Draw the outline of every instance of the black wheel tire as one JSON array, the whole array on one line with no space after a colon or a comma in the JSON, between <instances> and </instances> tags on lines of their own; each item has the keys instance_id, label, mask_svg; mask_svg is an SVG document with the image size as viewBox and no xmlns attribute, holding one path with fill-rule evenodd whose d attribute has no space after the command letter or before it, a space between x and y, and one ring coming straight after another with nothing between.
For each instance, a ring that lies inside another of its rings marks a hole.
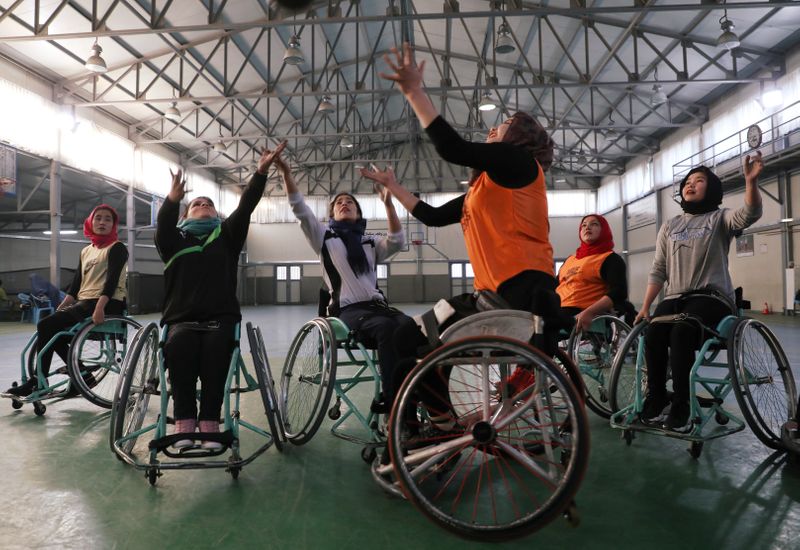
<instances>
[{"instance_id":1,"label":"black wheel tire","mask_svg":"<svg viewBox=\"0 0 800 550\"><path fill-rule=\"evenodd\" d=\"M694 441L696 442L692 442L690 449L688 450L693 459L698 459L702 452L703 446L703 442Z\"/></svg>"},{"instance_id":2,"label":"black wheel tire","mask_svg":"<svg viewBox=\"0 0 800 550\"><path fill-rule=\"evenodd\" d=\"M579 526L581 522L580 514L578 513L577 508L575 501L573 501L565 510L563 514L567 522L570 526L574 528Z\"/></svg>"},{"instance_id":3,"label":"black wheel tire","mask_svg":"<svg viewBox=\"0 0 800 550\"><path fill-rule=\"evenodd\" d=\"M21 409L23 405L23 403L15 399L13 399L11 404L12 408L12 409L17 410Z\"/></svg>"},{"instance_id":4,"label":"black wheel tire","mask_svg":"<svg viewBox=\"0 0 800 550\"><path fill-rule=\"evenodd\" d=\"M152 468L147 470L146 476L148 479L150 485L154 487L156 483L159 475L158 469Z\"/></svg>"},{"instance_id":5,"label":"black wheel tire","mask_svg":"<svg viewBox=\"0 0 800 550\"><path fill-rule=\"evenodd\" d=\"M46 412L46 407L43 403L39 402L35 402L33 403L34 413L38 416L43 416Z\"/></svg>"},{"instance_id":6,"label":"black wheel tire","mask_svg":"<svg viewBox=\"0 0 800 550\"><path fill-rule=\"evenodd\" d=\"M234 480L238 480L241 469L240 467L232 467L228 469L231 476Z\"/></svg>"},{"instance_id":7,"label":"black wheel tire","mask_svg":"<svg viewBox=\"0 0 800 550\"><path fill-rule=\"evenodd\" d=\"M725 425L729 423L730 419L729 417L725 415L718 412L716 413L715 414L715 420L717 424L721 425Z\"/></svg>"},{"instance_id":8,"label":"black wheel tire","mask_svg":"<svg viewBox=\"0 0 800 550\"><path fill-rule=\"evenodd\" d=\"M336 420L340 418L341 416L341 409L335 406L331 408L330 408L328 412L328 417L332 420Z\"/></svg>"},{"instance_id":9,"label":"black wheel tire","mask_svg":"<svg viewBox=\"0 0 800 550\"><path fill-rule=\"evenodd\" d=\"M364 462L368 464L372 464L377 456L377 450L373 447L364 447L361 452L361 457Z\"/></svg>"}]
</instances>

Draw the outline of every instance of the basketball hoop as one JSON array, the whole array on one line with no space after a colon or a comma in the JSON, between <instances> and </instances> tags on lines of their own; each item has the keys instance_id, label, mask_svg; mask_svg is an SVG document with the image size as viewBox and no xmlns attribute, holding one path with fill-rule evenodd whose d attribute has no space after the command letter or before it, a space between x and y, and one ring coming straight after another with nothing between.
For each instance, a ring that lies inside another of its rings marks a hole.
<instances>
[{"instance_id":1,"label":"basketball hoop","mask_svg":"<svg viewBox=\"0 0 800 550\"><path fill-rule=\"evenodd\" d=\"M415 239L411 241L413 245L414 245L418 246L423 244L423 241L421 240Z\"/></svg>"}]
</instances>

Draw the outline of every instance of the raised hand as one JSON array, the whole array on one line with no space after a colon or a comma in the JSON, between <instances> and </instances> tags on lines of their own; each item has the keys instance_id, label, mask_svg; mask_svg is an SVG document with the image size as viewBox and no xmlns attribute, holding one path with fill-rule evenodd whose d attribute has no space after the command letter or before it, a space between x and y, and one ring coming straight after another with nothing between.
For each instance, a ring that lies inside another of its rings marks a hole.
<instances>
[{"instance_id":1,"label":"raised hand","mask_svg":"<svg viewBox=\"0 0 800 550\"><path fill-rule=\"evenodd\" d=\"M757 180L764 167L764 163L762 159L762 153L758 151L753 155L747 155L743 162L743 171L746 180L750 180L752 181Z\"/></svg>"},{"instance_id":2,"label":"raised hand","mask_svg":"<svg viewBox=\"0 0 800 550\"><path fill-rule=\"evenodd\" d=\"M418 64L415 61L412 48L408 42L404 42L401 53L396 47L392 47L391 50L393 57L388 54L384 54L384 59L389 67L394 71L393 75L381 72L378 73L382 78L396 82L403 94L408 94L422 88L422 77L425 64L424 60Z\"/></svg>"},{"instance_id":3,"label":"raised hand","mask_svg":"<svg viewBox=\"0 0 800 550\"><path fill-rule=\"evenodd\" d=\"M263 149L261 156L257 164L257 172L262 175L267 175L267 172L270 166L280 155L287 145L287 141L283 141L273 150Z\"/></svg>"},{"instance_id":4,"label":"raised hand","mask_svg":"<svg viewBox=\"0 0 800 550\"><path fill-rule=\"evenodd\" d=\"M182 169L178 169L177 173L173 173L170 168L170 172L172 179L171 189L168 195L169 200L174 203L179 203L184 197L186 193L186 179L184 178Z\"/></svg>"},{"instance_id":5,"label":"raised hand","mask_svg":"<svg viewBox=\"0 0 800 550\"><path fill-rule=\"evenodd\" d=\"M371 165L372 169L364 167L360 169L360 174L364 177L373 181L380 185L381 187L385 187L398 184L391 166L386 168L383 172L373 165Z\"/></svg>"}]
</instances>

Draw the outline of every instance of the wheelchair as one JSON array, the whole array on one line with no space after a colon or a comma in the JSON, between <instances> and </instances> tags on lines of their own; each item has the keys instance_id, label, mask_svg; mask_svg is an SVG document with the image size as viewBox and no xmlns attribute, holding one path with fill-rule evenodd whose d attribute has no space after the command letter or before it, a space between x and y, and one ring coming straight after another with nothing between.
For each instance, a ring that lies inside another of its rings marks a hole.
<instances>
[{"instance_id":1,"label":"wheelchair","mask_svg":"<svg viewBox=\"0 0 800 550\"><path fill-rule=\"evenodd\" d=\"M224 389L222 431L217 433L173 434L167 436L167 425L175 422L169 415L170 390L163 355L163 345L166 340L167 326L162 328L160 338L157 323L150 323L138 330L133 339L130 354L126 357L113 401L110 430L110 447L118 459L144 472L150 484L155 485L163 470L223 468L236 480L242 468L254 460L274 444L277 450L283 450L283 431L278 414L273 382L260 329L247 323L246 327L253 359L255 378L247 371L240 349L240 323L235 326L235 346L231 355ZM266 425L262 427L242 418L242 394L257 391L267 419ZM250 454L243 452L240 437L242 427L264 439ZM179 451L171 448L175 441L192 438L194 445ZM221 449L203 449L200 444L206 441L213 441L224 444ZM230 450L229 457L221 457Z\"/></svg>"},{"instance_id":2,"label":"wheelchair","mask_svg":"<svg viewBox=\"0 0 800 550\"><path fill-rule=\"evenodd\" d=\"M335 422L329 429L334 436L363 446L362 457L367 463L372 463L377 454L376 448L385 445L385 436L379 426L379 414L372 412L367 405L371 403L358 394L357 387L371 386L367 393L371 400L378 400L381 390L376 351L365 346L343 321L335 317L320 316L305 323L293 340L280 376L278 399L280 415L284 423L286 439L294 445L302 445L311 440L320 427L326 415Z\"/></svg>"},{"instance_id":3,"label":"wheelchair","mask_svg":"<svg viewBox=\"0 0 800 550\"><path fill-rule=\"evenodd\" d=\"M59 338L70 337L68 360L65 366L51 369L49 377L43 375L40 358L35 348L37 333L33 334L22 351L20 360L21 380L23 384L30 378L37 378L37 389L28 396L21 397L6 393L0 395L11 399L13 409L19 409L26 403L32 403L35 415L42 416L46 411L45 401L58 401L80 395L99 407L110 409L124 359L131 347L132 338L141 325L130 317L109 315L101 325L95 325L90 317L58 333L43 347L42 351L46 351L53 347ZM11 387L18 386L15 381Z\"/></svg>"},{"instance_id":4,"label":"wheelchair","mask_svg":"<svg viewBox=\"0 0 800 550\"><path fill-rule=\"evenodd\" d=\"M579 370L586 393L586 404L593 412L606 419L610 418L612 412L609 402L608 387L613 361L620 346L626 339L631 330L630 326L622 319L614 314L596 316L588 330L581 330L576 325L568 335L562 333L566 342L565 351Z\"/></svg>"},{"instance_id":5,"label":"wheelchair","mask_svg":"<svg viewBox=\"0 0 800 550\"><path fill-rule=\"evenodd\" d=\"M530 534L564 513L573 524L579 521L573 499L588 464L589 434L583 400L574 382L576 369L566 355L560 354L561 367L526 342L543 329L543 319L524 312L511 310L491 310L458 321L441 335L442 345L421 360L406 377L393 404L385 436L368 422L374 415L363 415L346 396L352 383L372 382L375 397L380 389L375 360L338 319L315 318L304 325L293 342L281 378L279 401L289 441L301 443L309 440L318 429L334 391L368 432L363 459L372 461L372 475L386 491L404 496L437 524L461 536L481 540L504 540ZM356 355L356 373L337 380L339 355ZM529 383L514 389L507 381L518 368L530 372ZM443 415L451 416L454 429L442 434L433 421ZM388 449L379 457L367 451L388 443Z\"/></svg>"},{"instance_id":6,"label":"wheelchair","mask_svg":"<svg viewBox=\"0 0 800 550\"><path fill-rule=\"evenodd\" d=\"M690 441L689 452L694 459L699 458L705 441L725 436L743 430L747 424L759 440L771 449L783 449L782 433L785 423L797 416L797 391L789 362L777 339L767 326L757 320L740 316L728 315L714 327L705 326L697 317L681 313L656 317L648 321L642 321L633 328L616 354L611 371L609 399L613 413L610 420L612 428L621 429L624 440L630 445L637 432L647 432ZM640 417L647 385L647 367L644 352L645 330L652 323L689 323L710 336L701 345L690 371L690 412L691 428L688 433L675 432L642 423ZM732 392L743 415L741 419L723 407L726 399Z\"/></svg>"}]
</instances>

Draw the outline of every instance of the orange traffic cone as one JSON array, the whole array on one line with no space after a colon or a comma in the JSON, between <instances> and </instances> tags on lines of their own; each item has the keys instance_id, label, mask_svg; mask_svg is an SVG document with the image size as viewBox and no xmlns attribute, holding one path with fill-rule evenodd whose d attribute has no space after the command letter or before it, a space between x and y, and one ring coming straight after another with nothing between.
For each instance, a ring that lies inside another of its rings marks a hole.
<instances>
[{"instance_id":1,"label":"orange traffic cone","mask_svg":"<svg viewBox=\"0 0 800 550\"><path fill-rule=\"evenodd\" d=\"M764 305L764 307L761 313L764 314L771 314L771 312L769 306L767 302L765 302Z\"/></svg>"}]
</instances>

